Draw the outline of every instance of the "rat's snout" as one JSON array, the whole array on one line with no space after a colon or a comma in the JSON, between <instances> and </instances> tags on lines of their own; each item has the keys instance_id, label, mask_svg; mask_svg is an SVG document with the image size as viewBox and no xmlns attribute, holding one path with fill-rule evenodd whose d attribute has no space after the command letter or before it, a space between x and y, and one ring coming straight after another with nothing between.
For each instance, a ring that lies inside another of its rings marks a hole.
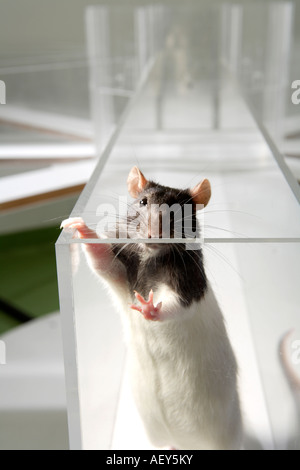
<instances>
[{"instance_id":1,"label":"rat's snout","mask_svg":"<svg viewBox=\"0 0 300 470\"><path fill-rule=\"evenodd\" d=\"M151 213L148 223L148 238L160 238L167 239L177 237L181 237L182 229L181 230L182 224L181 207L172 205L171 208L168 204L164 204L160 206L159 205L159 209L155 208Z\"/></svg>"},{"instance_id":2,"label":"rat's snout","mask_svg":"<svg viewBox=\"0 0 300 470\"><path fill-rule=\"evenodd\" d=\"M162 222L163 218L162 214L156 210L148 210L147 233L147 238L153 240L163 238ZM158 253L166 246L162 244L152 243L146 244L146 249L152 253Z\"/></svg>"},{"instance_id":3,"label":"rat's snout","mask_svg":"<svg viewBox=\"0 0 300 470\"><path fill-rule=\"evenodd\" d=\"M143 212L143 229L141 233L145 238L152 239L163 239L182 238L182 207L178 204L174 204L170 205L165 203L160 205L154 203L150 204L148 203L146 211Z\"/></svg>"},{"instance_id":4,"label":"rat's snout","mask_svg":"<svg viewBox=\"0 0 300 470\"><path fill-rule=\"evenodd\" d=\"M155 210L150 210L148 213L148 233L147 237L150 238L163 238L163 216L161 212L153 211Z\"/></svg>"}]
</instances>

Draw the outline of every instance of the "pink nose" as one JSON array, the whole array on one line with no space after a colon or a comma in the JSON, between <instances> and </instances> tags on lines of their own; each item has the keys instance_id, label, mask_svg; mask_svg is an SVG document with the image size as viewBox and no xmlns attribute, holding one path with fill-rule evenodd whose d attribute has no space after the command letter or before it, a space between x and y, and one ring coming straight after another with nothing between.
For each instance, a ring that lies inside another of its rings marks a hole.
<instances>
[{"instance_id":1,"label":"pink nose","mask_svg":"<svg viewBox=\"0 0 300 470\"><path fill-rule=\"evenodd\" d=\"M148 238L158 238L162 238L162 215L160 212L159 216L158 223L157 221L158 226L151 227L151 218L149 218L148 225ZM153 237L152 236L153 234Z\"/></svg>"}]
</instances>

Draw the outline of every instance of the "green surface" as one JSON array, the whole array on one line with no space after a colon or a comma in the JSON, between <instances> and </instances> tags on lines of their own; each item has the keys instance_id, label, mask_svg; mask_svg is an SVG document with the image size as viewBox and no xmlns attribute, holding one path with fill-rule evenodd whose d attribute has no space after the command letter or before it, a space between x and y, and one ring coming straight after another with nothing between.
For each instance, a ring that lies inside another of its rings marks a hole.
<instances>
[{"instance_id":1,"label":"green surface","mask_svg":"<svg viewBox=\"0 0 300 470\"><path fill-rule=\"evenodd\" d=\"M60 232L58 227L50 227L52 228L41 229L0 236L0 298L11 306L16 308L31 318L34 318L59 309L55 253L55 243ZM14 327L21 323L6 312L0 309L0 334Z\"/></svg>"}]
</instances>

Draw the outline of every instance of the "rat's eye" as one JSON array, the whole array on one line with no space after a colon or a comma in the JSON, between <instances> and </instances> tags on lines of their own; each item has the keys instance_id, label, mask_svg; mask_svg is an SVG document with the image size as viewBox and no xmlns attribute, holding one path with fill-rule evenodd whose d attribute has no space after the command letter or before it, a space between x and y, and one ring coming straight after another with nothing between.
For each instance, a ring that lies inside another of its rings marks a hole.
<instances>
[{"instance_id":1,"label":"rat's eye","mask_svg":"<svg viewBox=\"0 0 300 470\"><path fill-rule=\"evenodd\" d=\"M147 206L147 198L145 197L141 200L140 201L140 206Z\"/></svg>"}]
</instances>

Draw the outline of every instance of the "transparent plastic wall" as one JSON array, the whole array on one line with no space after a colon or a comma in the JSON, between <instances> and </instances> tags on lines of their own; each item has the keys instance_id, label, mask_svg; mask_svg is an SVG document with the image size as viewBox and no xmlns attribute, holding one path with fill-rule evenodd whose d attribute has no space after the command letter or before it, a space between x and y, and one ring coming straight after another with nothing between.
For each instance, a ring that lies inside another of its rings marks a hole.
<instances>
[{"instance_id":1,"label":"transparent plastic wall","mask_svg":"<svg viewBox=\"0 0 300 470\"><path fill-rule=\"evenodd\" d=\"M282 153L290 157L295 157L298 153L299 143L297 139L299 132L299 117L298 94L300 70L299 52L300 36L300 7L299 2L291 1L243 2L238 2L234 5L229 3L222 6L222 29L223 33L221 50L224 61L233 75L237 78L240 87L260 122L267 130Z\"/></svg>"},{"instance_id":2,"label":"transparent plastic wall","mask_svg":"<svg viewBox=\"0 0 300 470\"><path fill-rule=\"evenodd\" d=\"M87 42L90 72L91 107L94 122L94 127L97 146L99 152L103 151L109 139L119 124L130 100L136 93L142 84L162 46L164 30L164 7L157 5L138 7L127 4L118 6L91 6L87 8L86 17Z\"/></svg>"},{"instance_id":3,"label":"transparent plastic wall","mask_svg":"<svg viewBox=\"0 0 300 470\"><path fill-rule=\"evenodd\" d=\"M135 93L128 100L120 120L112 119L115 129L103 151L97 168L70 216L83 218L86 224L100 235L102 217L119 213L130 199L127 193L126 177L133 166L138 166L147 178L178 189L192 187L205 177L211 181L212 198L199 218L202 230L205 270L224 315L229 335L239 366L239 388L245 432L244 449L299 449L300 435L299 391L289 377L299 377L300 304L299 285L300 239L299 190L291 175L285 171L284 161L269 137L262 133L262 123L252 115L244 98L238 74L233 74L221 50L222 38L234 33L228 29L223 15L236 15L236 3L224 5L210 3L192 7L165 7L163 11L164 38ZM108 292L87 263L83 247L88 244L113 243L114 239L78 239L75 230L64 230L56 245L67 388L70 443L73 449L152 449L134 405L127 379L126 347L122 323L122 313L118 312ZM133 17L143 18L140 8L132 8ZM111 7L102 6L101 15L111 15ZM281 340L289 330L293 331L284 343L284 357ZM92 89L91 99L98 100L98 91ZM96 41L98 30L96 26L91 37ZM135 244L136 239L127 239L124 243ZM115 87L112 76L107 86ZM119 39L116 31L114 36L117 45ZM281 364L285 356L287 367Z\"/></svg>"}]
</instances>

